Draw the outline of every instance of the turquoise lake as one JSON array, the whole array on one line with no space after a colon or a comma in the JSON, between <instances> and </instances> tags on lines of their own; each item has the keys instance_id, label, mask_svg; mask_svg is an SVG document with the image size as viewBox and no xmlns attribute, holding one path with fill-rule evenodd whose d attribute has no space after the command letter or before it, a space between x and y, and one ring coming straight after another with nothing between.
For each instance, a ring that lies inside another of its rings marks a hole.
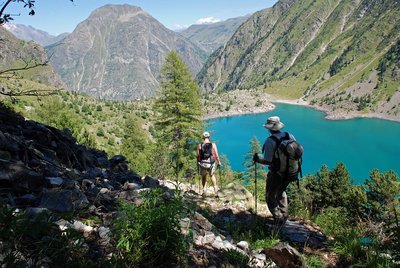
<instances>
[{"instance_id":1,"label":"turquoise lake","mask_svg":"<svg viewBox=\"0 0 400 268\"><path fill-rule=\"evenodd\" d=\"M381 172L393 170L400 175L400 123L386 120L361 118L348 120L324 120L325 113L307 107L283 104L276 104L276 109L267 113L235 116L214 119L207 121L209 131L211 131L212 141L217 142L219 154L224 154L228 157L232 169L236 171L243 170L244 157L250 149L250 141L255 135L262 145L269 135L268 130L262 127L268 116L278 115L286 126L283 130L292 133L303 146L305 151L303 158L303 175L310 173L315 174L323 165L327 165L331 170L339 162L344 163L355 183L363 183L369 176L370 171L376 168Z\"/></svg>"}]
</instances>

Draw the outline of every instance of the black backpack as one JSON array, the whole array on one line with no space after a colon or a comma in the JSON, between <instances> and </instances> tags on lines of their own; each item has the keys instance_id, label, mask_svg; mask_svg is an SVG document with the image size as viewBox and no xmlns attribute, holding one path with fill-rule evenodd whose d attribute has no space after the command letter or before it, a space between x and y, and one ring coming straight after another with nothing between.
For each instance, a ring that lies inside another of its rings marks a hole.
<instances>
[{"instance_id":1,"label":"black backpack","mask_svg":"<svg viewBox=\"0 0 400 268\"><path fill-rule=\"evenodd\" d=\"M200 154L200 161L203 160L204 160L208 161L212 163L216 161L215 160L212 153L213 149L212 143L201 143Z\"/></svg>"},{"instance_id":2,"label":"black backpack","mask_svg":"<svg viewBox=\"0 0 400 268\"><path fill-rule=\"evenodd\" d=\"M301 144L296 141L290 137L289 133L285 132L285 134L281 139L271 134L271 138L276 142L277 146L273 156L272 165L272 171L279 173L282 177L290 182L297 180L297 183L299 187L299 178L298 176L302 177L302 171L301 167L302 163L302 157L304 150Z\"/></svg>"}]
</instances>

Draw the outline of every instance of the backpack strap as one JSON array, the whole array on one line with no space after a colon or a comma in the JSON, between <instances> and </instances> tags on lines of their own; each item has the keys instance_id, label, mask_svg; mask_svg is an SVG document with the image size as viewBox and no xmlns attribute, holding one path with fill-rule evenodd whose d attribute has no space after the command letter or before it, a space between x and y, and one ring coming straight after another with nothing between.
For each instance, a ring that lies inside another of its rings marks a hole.
<instances>
[{"instance_id":1,"label":"backpack strap","mask_svg":"<svg viewBox=\"0 0 400 268\"><path fill-rule=\"evenodd\" d=\"M303 177L302 172L302 166L301 168L302 164L302 160L301 157L298 161L299 169L300 178L301 178ZM298 175L297 176L297 185L299 191L300 189L300 183Z\"/></svg>"},{"instance_id":2,"label":"backpack strap","mask_svg":"<svg viewBox=\"0 0 400 268\"><path fill-rule=\"evenodd\" d=\"M287 135L286 136L287 132L285 132L285 136L284 136L280 138L276 137L275 135L271 135L270 138L272 138L272 141L273 139L276 145L276 147L275 151L277 150L281 142L286 139Z\"/></svg>"},{"instance_id":3,"label":"backpack strap","mask_svg":"<svg viewBox=\"0 0 400 268\"><path fill-rule=\"evenodd\" d=\"M203 142L198 145L200 145L199 156L199 161L201 161L203 157L203 147L204 143Z\"/></svg>"}]
</instances>

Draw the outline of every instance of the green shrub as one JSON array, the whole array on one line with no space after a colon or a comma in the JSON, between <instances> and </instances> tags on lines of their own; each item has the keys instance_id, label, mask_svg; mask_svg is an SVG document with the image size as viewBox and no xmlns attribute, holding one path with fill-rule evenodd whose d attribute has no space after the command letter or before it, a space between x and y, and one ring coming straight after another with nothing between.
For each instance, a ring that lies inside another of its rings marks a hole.
<instances>
[{"instance_id":1,"label":"green shrub","mask_svg":"<svg viewBox=\"0 0 400 268\"><path fill-rule=\"evenodd\" d=\"M346 227L350 225L349 224L347 220L347 216L345 210L341 208L338 208L328 207L315 217L314 221L317 225L321 227L324 233L325 234L336 237L346 232Z\"/></svg>"},{"instance_id":2,"label":"green shrub","mask_svg":"<svg viewBox=\"0 0 400 268\"><path fill-rule=\"evenodd\" d=\"M281 242L277 236L278 235L271 234L273 235L267 236L267 237L263 239L257 240L254 242L253 242L251 247L256 250L259 251L267 248L271 248Z\"/></svg>"},{"instance_id":3,"label":"green shrub","mask_svg":"<svg viewBox=\"0 0 400 268\"><path fill-rule=\"evenodd\" d=\"M177 196L171 200L166 200L161 189L151 190L142 194L143 201L141 205L136 206L122 202L119 215L113 226L115 236L117 243L118 257L117 261L119 265L125 265L131 267L156 267L174 263L181 261L189 243L181 233L179 221L186 215L187 211L184 206L182 197Z\"/></svg>"},{"instance_id":4,"label":"green shrub","mask_svg":"<svg viewBox=\"0 0 400 268\"><path fill-rule=\"evenodd\" d=\"M306 263L308 268L324 268L325 266L324 264L319 257L314 256L310 256L306 258Z\"/></svg>"},{"instance_id":5,"label":"green shrub","mask_svg":"<svg viewBox=\"0 0 400 268\"><path fill-rule=\"evenodd\" d=\"M361 259L365 256L363 251L362 240L357 230L353 228L348 230L347 232L342 234L334 243L333 247L333 251L339 255L344 260L349 263L353 263Z\"/></svg>"},{"instance_id":6,"label":"green shrub","mask_svg":"<svg viewBox=\"0 0 400 268\"><path fill-rule=\"evenodd\" d=\"M97 130L96 135L99 137L104 137L105 133L103 128L101 127L100 126Z\"/></svg>"},{"instance_id":7,"label":"green shrub","mask_svg":"<svg viewBox=\"0 0 400 268\"><path fill-rule=\"evenodd\" d=\"M270 248L281 242L279 238L279 233L280 229L278 225L272 230L267 230L266 226L267 222L264 220L260 219L254 222L239 223L235 222L228 226L224 226L225 228L227 227L235 241L248 241L250 245L250 248L259 251L265 248Z\"/></svg>"},{"instance_id":8,"label":"green shrub","mask_svg":"<svg viewBox=\"0 0 400 268\"><path fill-rule=\"evenodd\" d=\"M230 250L222 252L224 253L222 254L228 259L229 263L235 267L248 267L249 257L235 250Z\"/></svg>"}]
</instances>

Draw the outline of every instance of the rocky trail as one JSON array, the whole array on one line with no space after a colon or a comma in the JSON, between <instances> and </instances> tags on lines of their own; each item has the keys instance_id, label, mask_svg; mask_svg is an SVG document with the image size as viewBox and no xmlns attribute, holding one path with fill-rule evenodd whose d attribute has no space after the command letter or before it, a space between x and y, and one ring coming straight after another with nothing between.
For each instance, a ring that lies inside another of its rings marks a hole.
<instances>
[{"instance_id":1,"label":"rocky trail","mask_svg":"<svg viewBox=\"0 0 400 268\"><path fill-rule=\"evenodd\" d=\"M253 196L243 186L231 184L223 188L215 195L203 197L197 194L196 186L190 183L179 183L167 180L162 180L140 175L129 169L125 157L120 155L109 158L104 152L77 144L69 130L59 130L24 118L0 105L0 202L10 207L16 207L31 218L44 211L51 214L68 213L98 217L101 222L90 224L78 217L70 221L62 220L57 223L61 228L72 228L82 233L93 256L105 258L112 255L115 243L111 229L111 224L117 213L117 200L125 200L134 204L140 204L141 192L153 188L163 188L167 196L173 198L177 190L184 193L184 198L196 205L192 217L180 220L183 234L192 236L193 243L187 254L192 267L233 267L224 255L223 251L238 251L249 258L249 267L306 267L304 255L318 252L325 257L327 263L332 262L334 256L325 250L325 243L327 239L318 228L308 223L293 219L289 220L285 225L277 227L270 219L270 215L265 205L259 204L259 212L256 216L249 207L254 203ZM251 250L247 241L234 241L227 227L234 225L246 225L250 228L256 224L263 223L267 232L275 232L284 243L258 251ZM0 252L0 263L3 256Z\"/></svg>"}]
</instances>

